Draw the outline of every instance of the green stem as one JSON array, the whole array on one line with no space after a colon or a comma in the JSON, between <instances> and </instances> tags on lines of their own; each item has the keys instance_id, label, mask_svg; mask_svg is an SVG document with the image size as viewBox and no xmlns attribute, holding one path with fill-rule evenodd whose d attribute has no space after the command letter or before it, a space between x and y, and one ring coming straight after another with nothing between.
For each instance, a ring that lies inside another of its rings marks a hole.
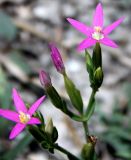
<instances>
[{"instance_id":1,"label":"green stem","mask_svg":"<svg viewBox=\"0 0 131 160\"><path fill-rule=\"evenodd\" d=\"M75 160L80 160L80 159L65 149L57 144L55 144L54 147L57 151L58 150L67 155L67 157L70 157L70 159Z\"/></svg>"},{"instance_id":2,"label":"green stem","mask_svg":"<svg viewBox=\"0 0 131 160\"><path fill-rule=\"evenodd\" d=\"M89 101L86 111L85 115L87 113L89 108L91 108L95 97L96 92L97 91L93 89L90 97ZM88 137L89 135L88 124L86 120L84 123L83 121L83 124L85 135L86 142L88 142Z\"/></svg>"},{"instance_id":3,"label":"green stem","mask_svg":"<svg viewBox=\"0 0 131 160\"><path fill-rule=\"evenodd\" d=\"M90 105L92 105L95 98L96 90L92 89L92 91L89 101L86 111L86 114L88 112L88 108L89 108L93 107Z\"/></svg>"},{"instance_id":4,"label":"green stem","mask_svg":"<svg viewBox=\"0 0 131 160\"><path fill-rule=\"evenodd\" d=\"M88 142L89 131L88 130L88 125L86 121L84 122L83 123L83 124L85 135L86 142Z\"/></svg>"}]
</instances>

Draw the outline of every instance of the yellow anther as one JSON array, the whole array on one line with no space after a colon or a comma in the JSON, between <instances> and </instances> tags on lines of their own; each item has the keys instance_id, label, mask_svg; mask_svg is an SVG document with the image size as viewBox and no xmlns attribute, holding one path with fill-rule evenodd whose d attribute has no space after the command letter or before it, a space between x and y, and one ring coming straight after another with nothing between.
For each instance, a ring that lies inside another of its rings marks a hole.
<instances>
[{"instance_id":1,"label":"yellow anther","mask_svg":"<svg viewBox=\"0 0 131 160\"><path fill-rule=\"evenodd\" d=\"M30 115L28 114L26 114L21 111L19 113L19 118L21 123L26 124L30 119Z\"/></svg>"},{"instance_id":2,"label":"yellow anther","mask_svg":"<svg viewBox=\"0 0 131 160\"><path fill-rule=\"evenodd\" d=\"M95 32L101 32L102 30L103 29L99 26L95 26L94 28Z\"/></svg>"},{"instance_id":3,"label":"yellow anther","mask_svg":"<svg viewBox=\"0 0 131 160\"><path fill-rule=\"evenodd\" d=\"M96 40L100 40L104 38L104 34L102 32L102 28L99 26L95 26L94 29L94 33L92 34L92 38Z\"/></svg>"}]
</instances>

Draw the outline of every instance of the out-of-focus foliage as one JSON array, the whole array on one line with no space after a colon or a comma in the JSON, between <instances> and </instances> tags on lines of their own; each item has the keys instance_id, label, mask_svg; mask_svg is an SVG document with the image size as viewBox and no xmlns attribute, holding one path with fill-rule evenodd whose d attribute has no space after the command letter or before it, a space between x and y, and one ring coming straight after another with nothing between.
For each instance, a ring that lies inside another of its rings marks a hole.
<instances>
[{"instance_id":1,"label":"out-of-focus foliage","mask_svg":"<svg viewBox=\"0 0 131 160\"><path fill-rule=\"evenodd\" d=\"M12 51L9 56L10 60L19 68L24 72L27 74L31 74L32 73L32 69L31 68L28 64L28 63L22 54L18 51Z\"/></svg>"},{"instance_id":2,"label":"out-of-focus foliage","mask_svg":"<svg viewBox=\"0 0 131 160\"><path fill-rule=\"evenodd\" d=\"M2 156L1 160L10 160L8 159L13 160L17 157L17 156L23 152L24 149L25 151L25 149L29 144L33 138L31 135L25 134L25 135L22 139L17 142L15 146L14 146Z\"/></svg>"},{"instance_id":3,"label":"out-of-focus foliage","mask_svg":"<svg viewBox=\"0 0 131 160\"><path fill-rule=\"evenodd\" d=\"M12 108L11 107L11 88L12 88L11 84L7 82L7 78L5 74L4 73L0 67L0 104L1 108L8 109ZM0 121L1 125L0 126L0 137L2 136L6 136L6 132L7 134L9 130L9 127L4 127L7 125L11 126L9 125L11 124L10 121L4 120L6 119L1 118Z\"/></svg>"},{"instance_id":4,"label":"out-of-focus foliage","mask_svg":"<svg viewBox=\"0 0 131 160\"><path fill-rule=\"evenodd\" d=\"M1 55L3 59L0 68L0 108L9 109L14 110L14 108L11 95L12 89L15 86L9 81L7 73L3 68L4 67L8 69L11 74L11 77L15 76L14 77L24 81L25 83L28 75L32 74L32 70L23 54L21 54L19 50L15 50L12 48L9 49L7 55L3 54ZM9 141L8 137L11 130L13 126L13 122L7 120L1 117L0 118L0 160L12 160L16 159L16 157L22 154L22 152L26 150L27 152L27 147L32 140L33 139L31 135L29 135L25 132L23 132L22 137L13 141ZM4 12L0 11L0 39L9 42L13 42L13 41L16 37L17 33L17 29L10 16L8 15Z\"/></svg>"},{"instance_id":5,"label":"out-of-focus foliage","mask_svg":"<svg viewBox=\"0 0 131 160\"><path fill-rule=\"evenodd\" d=\"M13 40L16 36L17 32L17 28L16 27L13 23L10 17L11 16L9 16L5 13L1 11L0 12L0 37L7 40Z\"/></svg>"},{"instance_id":6,"label":"out-of-focus foliage","mask_svg":"<svg viewBox=\"0 0 131 160\"><path fill-rule=\"evenodd\" d=\"M124 89L126 100L126 101L124 105L120 104L118 99L115 101L113 109L112 114L108 116L102 113L100 113L100 119L102 123L105 126L107 126L106 130L101 134L99 135L100 139L106 143L109 150L109 151L113 151L114 155L123 159L130 160L131 158L131 119L131 84L126 84L124 85Z\"/></svg>"}]
</instances>

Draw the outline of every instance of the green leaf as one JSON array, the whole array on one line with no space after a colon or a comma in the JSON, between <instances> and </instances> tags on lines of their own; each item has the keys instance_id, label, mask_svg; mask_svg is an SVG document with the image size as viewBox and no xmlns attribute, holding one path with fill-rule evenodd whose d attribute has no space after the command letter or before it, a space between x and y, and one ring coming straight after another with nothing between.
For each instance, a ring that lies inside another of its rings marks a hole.
<instances>
[{"instance_id":1,"label":"green leaf","mask_svg":"<svg viewBox=\"0 0 131 160\"><path fill-rule=\"evenodd\" d=\"M27 146L32 140L33 139L32 136L31 136L27 134L28 135L23 136L25 137L19 141L11 150L7 152L3 158L3 160L14 160L15 159L17 155L22 154L23 151L25 150Z\"/></svg>"},{"instance_id":2,"label":"green leaf","mask_svg":"<svg viewBox=\"0 0 131 160\"><path fill-rule=\"evenodd\" d=\"M41 145L43 149L48 149L50 153L54 154L52 153L54 153L54 149L50 143L47 142L49 141L44 141L40 143L42 144Z\"/></svg>"},{"instance_id":3,"label":"green leaf","mask_svg":"<svg viewBox=\"0 0 131 160\"><path fill-rule=\"evenodd\" d=\"M74 107L81 113L83 113L83 103L82 98L80 92L76 87L72 81L68 78L66 74L64 76L65 87L71 101Z\"/></svg>"},{"instance_id":4,"label":"green leaf","mask_svg":"<svg viewBox=\"0 0 131 160\"><path fill-rule=\"evenodd\" d=\"M37 141L41 143L43 141L47 139L47 136L43 133L41 132L37 126L28 126L28 129L31 134Z\"/></svg>"},{"instance_id":5,"label":"green leaf","mask_svg":"<svg viewBox=\"0 0 131 160\"><path fill-rule=\"evenodd\" d=\"M93 76L93 62L91 57L87 50L85 50L85 54L86 62L86 67L89 74L89 75Z\"/></svg>"},{"instance_id":6,"label":"green leaf","mask_svg":"<svg viewBox=\"0 0 131 160\"><path fill-rule=\"evenodd\" d=\"M86 49L85 51L86 65L87 70L89 74L90 83L92 84L93 82L94 77L93 70L94 68L92 59L90 55Z\"/></svg>"},{"instance_id":7,"label":"green leaf","mask_svg":"<svg viewBox=\"0 0 131 160\"><path fill-rule=\"evenodd\" d=\"M7 40L13 40L16 36L17 33L17 29L10 17L10 16L5 13L1 11L0 12L0 37L1 37Z\"/></svg>"},{"instance_id":8,"label":"green leaf","mask_svg":"<svg viewBox=\"0 0 131 160\"><path fill-rule=\"evenodd\" d=\"M50 147L50 146L47 141L42 141L41 144L42 148L47 149L51 148Z\"/></svg>"},{"instance_id":9,"label":"green leaf","mask_svg":"<svg viewBox=\"0 0 131 160\"><path fill-rule=\"evenodd\" d=\"M117 152L116 155L117 156L121 157L125 159L130 160L131 158L131 154L130 150L121 150Z\"/></svg>"},{"instance_id":10,"label":"green leaf","mask_svg":"<svg viewBox=\"0 0 131 160\"><path fill-rule=\"evenodd\" d=\"M33 73L33 71L31 67L26 60L22 55L21 53L16 51L12 51L10 55L9 56L10 59L23 71L27 74Z\"/></svg>"},{"instance_id":11,"label":"green leaf","mask_svg":"<svg viewBox=\"0 0 131 160\"><path fill-rule=\"evenodd\" d=\"M58 137L58 132L56 128L56 127L53 128L52 139L53 143L57 141Z\"/></svg>"},{"instance_id":12,"label":"green leaf","mask_svg":"<svg viewBox=\"0 0 131 160\"><path fill-rule=\"evenodd\" d=\"M43 116L41 112L39 111L38 110L35 114L35 118L36 117L40 119L42 123L39 125L44 126L45 126L45 121Z\"/></svg>"},{"instance_id":13,"label":"green leaf","mask_svg":"<svg viewBox=\"0 0 131 160\"><path fill-rule=\"evenodd\" d=\"M53 86L49 87L46 89L46 91L48 95L48 96L55 107L61 110L65 113L67 112L66 102L61 98L59 94Z\"/></svg>"},{"instance_id":14,"label":"green leaf","mask_svg":"<svg viewBox=\"0 0 131 160\"><path fill-rule=\"evenodd\" d=\"M11 92L12 86L7 80L6 76L1 68L0 69L0 103L1 107L6 109L10 109L11 103L12 102L11 97Z\"/></svg>"}]
</instances>

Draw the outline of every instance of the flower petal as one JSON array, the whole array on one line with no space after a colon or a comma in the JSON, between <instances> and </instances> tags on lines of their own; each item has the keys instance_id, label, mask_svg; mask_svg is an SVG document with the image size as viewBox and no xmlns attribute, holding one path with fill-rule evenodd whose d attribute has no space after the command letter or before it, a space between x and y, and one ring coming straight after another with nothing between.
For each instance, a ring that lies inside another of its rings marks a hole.
<instances>
[{"instance_id":1,"label":"flower petal","mask_svg":"<svg viewBox=\"0 0 131 160\"><path fill-rule=\"evenodd\" d=\"M7 109L0 109L0 116L4 117L5 118L15 122L19 122L19 117L18 113L15 112Z\"/></svg>"},{"instance_id":2,"label":"flower petal","mask_svg":"<svg viewBox=\"0 0 131 160\"><path fill-rule=\"evenodd\" d=\"M25 124L17 123L13 129L12 130L10 134L9 139L12 139L16 137L19 133L23 131L23 129L27 126Z\"/></svg>"},{"instance_id":3,"label":"flower petal","mask_svg":"<svg viewBox=\"0 0 131 160\"><path fill-rule=\"evenodd\" d=\"M100 43L101 43L108 46L115 48L119 47L118 46L115 42L106 37L104 38L101 40L100 39Z\"/></svg>"},{"instance_id":4,"label":"flower petal","mask_svg":"<svg viewBox=\"0 0 131 160\"><path fill-rule=\"evenodd\" d=\"M80 43L77 49L79 50L77 51L80 51L86 48L88 48L95 44L96 42L97 41L91 38L88 38L86 39Z\"/></svg>"},{"instance_id":5,"label":"flower petal","mask_svg":"<svg viewBox=\"0 0 131 160\"><path fill-rule=\"evenodd\" d=\"M35 102L30 108L28 112L29 115L32 116L42 102L45 98L47 96L44 96L42 97Z\"/></svg>"},{"instance_id":6,"label":"flower petal","mask_svg":"<svg viewBox=\"0 0 131 160\"><path fill-rule=\"evenodd\" d=\"M40 124L41 122L38 118L32 117L28 122L27 124L33 124L31 125L36 124Z\"/></svg>"},{"instance_id":7,"label":"flower petal","mask_svg":"<svg viewBox=\"0 0 131 160\"><path fill-rule=\"evenodd\" d=\"M103 9L101 3L99 3L96 8L94 15L93 22L93 26L98 26L103 27Z\"/></svg>"},{"instance_id":8,"label":"flower petal","mask_svg":"<svg viewBox=\"0 0 131 160\"><path fill-rule=\"evenodd\" d=\"M12 92L14 104L18 112L21 111L26 113L27 111L27 109L24 103L19 94L15 88L14 87Z\"/></svg>"},{"instance_id":9,"label":"flower petal","mask_svg":"<svg viewBox=\"0 0 131 160\"><path fill-rule=\"evenodd\" d=\"M84 24L76 20L71 18L67 18L68 22L75 28L84 34L88 36L91 34L92 29Z\"/></svg>"},{"instance_id":10,"label":"flower petal","mask_svg":"<svg viewBox=\"0 0 131 160\"><path fill-rule=\"evenodd\" d=\"M110 25L106 27L103 31L104 34L106 35L113 31L121 22L122 24L122 22L124 19L124 17L123 17L119 19Z\"/></svg>"}]
</instances>

